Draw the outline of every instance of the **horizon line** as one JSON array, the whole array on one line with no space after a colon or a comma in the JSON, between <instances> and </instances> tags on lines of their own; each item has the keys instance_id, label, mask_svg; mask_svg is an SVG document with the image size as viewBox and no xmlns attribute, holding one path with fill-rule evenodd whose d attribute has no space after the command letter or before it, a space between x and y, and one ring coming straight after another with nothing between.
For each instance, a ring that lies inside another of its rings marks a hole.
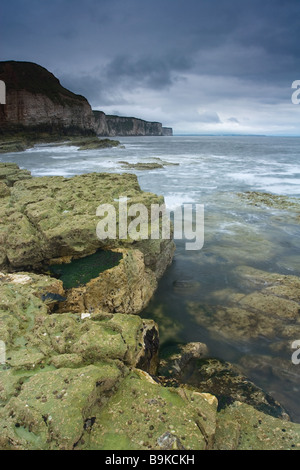
<instances>
[{"instance_id":1,"label":"horizon line","mask_svg":"<svg viewBox=\"0 0 300 470\"><path fill-rule=\"evenodd\" d=\"M205 136L218 137L216 136L225 137L300 137L300 134L250 134L220 133L177 133L173 132L173 136L188 136L192 137L193 136L198 137Z\"/></svg>"}]
</instances>

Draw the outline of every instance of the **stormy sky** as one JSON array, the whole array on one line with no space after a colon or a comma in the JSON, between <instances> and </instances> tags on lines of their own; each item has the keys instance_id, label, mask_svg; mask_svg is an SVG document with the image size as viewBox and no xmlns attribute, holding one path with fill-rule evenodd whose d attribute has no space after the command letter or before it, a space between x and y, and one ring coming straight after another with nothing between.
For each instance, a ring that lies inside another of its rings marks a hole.
<instances>
[{"instance_id":1,"label":"stormy sky","mask_svg":"<svg viewBox=\"0 0 300 470\"><path fill-rule=\"evenodd\" d=\"M63 86L85 96L94 108L110 114L133 116L162 122L166 126L171 126L176 134L249 134L300 135L300 106L292 103L292 82L300 79L300 0L90 0L2 0L0 8L0 60L18 60L35 62L47 68L59 78Z\"/></svg>"}]
</instances>

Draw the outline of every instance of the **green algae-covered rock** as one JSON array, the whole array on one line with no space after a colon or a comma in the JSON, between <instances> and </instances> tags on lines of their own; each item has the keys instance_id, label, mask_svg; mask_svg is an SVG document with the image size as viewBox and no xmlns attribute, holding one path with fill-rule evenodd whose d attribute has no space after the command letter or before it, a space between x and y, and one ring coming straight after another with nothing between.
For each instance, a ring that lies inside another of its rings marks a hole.
<instances>
[{"instance_id":1,"label":"green algae-covered rock","mask_svg":"<svg viewBox=\"0 0 300 470\"><path fill-rule=\"evenodd\" d=\"M14 373L13 369L8 369L4 366L0 366L0 406L2 407L14 396L18 394L24 381L29 374L29 373L24 371L22 377L22 374Z\"/></svg>"},{"instance_id":2,"label":"green algae-covered rock","mask_svg":"<svg viewBox=\"0 0 300 470\"><path fill-rule=\"evenodd\" d=\"M0 181L8 186L12 186L18 181L27 179L31 179L31 175L29 171L24 169L20 169L16 163L9 162L9 163L6 162L2 163L1 161L0 166Z\"/></svg>"},{"instance_id":3,"label":"green algae-covered rock","mask_svg":"<svg viewBox=\"0 0 300 470\"><path fill-rule=\"evenodd\" d=\"M251 192L239 193L238 195L241 199L245 201L249 204L262 207L269 207L281 210L293 210L300 213L300 207L299 200L296 198L286 197L288 196L275 195L270 193L250 191Z\"/></svg>"},{"instance_id":4,"label":"green algae-covered rock","mask_svg":"<svg viewBox=\"0 0 300 470\"><path fill-rule=\"evenodd\" d=\"M91 138L71 139L70 145L78 145L80 151L81 150L99 149L103 149L120 146L120 142L116 140L106 139L100 139L96 137L89 137Z\"/></svg>"},{"instance_id":5,"label":"green algae-covered rock","mask_svg":"<svg viewBox=\"0 0 300 470\"><path fill-rule=\"evenodd\" d=\"M61 282L48 276L39 275L28 273L6 274L0 272L0 339L6 343L6 348L9 352L10 348L18 347L22 344L24 345L26 341L22 341L21 338L25 339L26 334L32 329L37 318L41 316L46 317L56 303L52 300L46 302L41 299L51 293L58 296L63 293L62 284Z\"/></svg>"},{"instance_id":6,"label":"green algae-covered rock","mask_svg":"<svg viewBox=\"0 0 300 470\"><path fill-rule=\"evenodd\" d=\"M164 168L164 167L162 163L154 162L142 162L136 163L122 162L118 162L121 163L124 168L140 170L151 170L160 169Z\"/></svg>"},{"instance_id":7,"label":"green algae-covered rock","mask_svg":"<svg viewBox=\"0 0 300 470\"><path fill-rule=\"evenodd\" d=\"M188 385L176 383L176 388L163 386L164 380L149 375L146 371L155 374L157 362L158 330L154 322L132 315L104 313L76 313L68 312L54 313L59 300L64 294L61 281L45 276L23 272L0 275L0 330L7 347L6 362L0 366L0 449L34 450L79 449L171 450L227 448L297 448L300 425L266 415L276 408L273 402L264 402L267 397L245 379L241 380L227 365L227 369L216 367L216 362L206 363L207 367L193 374L189 368L190 359L194 360L206 351L204 345L194 344L182 349L186 358L175 358L184 373L189 375ZM244 409L239 401L245 397L251 405ZM277 409L277 416L284 417Z\"/></svg>"},{"instance_id":8,"label":"green algae-covered rock","mask_svg":"<svg viewBox=\"0 0 300 470\"><path fill-rule=\"evenodd\" d=\"M132 202L153 203L162 202L162 198L141 191L134 175L89 174L68 179L60 177L34 178L13 164L0 165L0 264L4 272L0 274L0 339L6 346L5 363L0 366L0 449L88 449L162 450L247 449L291 449L299 447L300 424L288 422L281 408L246 379L236 374L228 364L218 368L215 361L204 363L192 372L189 367L190 359L197 361L205 349L194 344L183 356L172 358L175 370L183 372L180 380L171 384L177 388L162 386L172 383L160 377L155 379L159 338L157 324L130 314L140 312L155 290L159 278L172 258L173 246L170 240L146 240L135 243L130 240L109 244L96 238L96 207L105 202L117 205L120 196L127 196ZM242 290L215 293L219 300L215 312L204 311L201 317L198 305L190 305L191 311L207 327L230 338L256 338L262 335L268 339L280 335L283 340L300 331L297 309L299 302L299 282L291 276L270 275L240 268L237 272ZM48 275L28 273L28 268L40 269L51 263L63 263L95 253L99 248L119 250L121 257L118 265L106 270L77 289L65 289L63 282ZM280 299L280 312L276 307L275 299ZM230 298L230 304L225 306L224 297ZM247 286L248 292L244 293L243 284ZM258 322L262 314L265 322Z\"/></svg>"},{"instance_id":9,"label":"green algae-covered rock","mask_svg":"<svg viewBox=\"0 0 300 470\"><path fill-rule=\"evenodd\" d=\"M142 252L137 249L128 250L124 249L121 252L123 256L118 265L111 269L107 269L91 280L84 285L74 288L68 289L66 293L67 299L61 305L61 311L83 312L85 310L95 313L101 312L116 313L127 313L125 314L139 313L149 302L157 286L157 273L145 264L145 258Z\"/></svg>"},{"instance_id":10,"label":"green algae-covered rock","mask_svg":"<svg viewBox=\"0 0 300 470\"><path fill-rule=\"evenodd\" d=\"M126 197L129 204L143 204L150 212L151 204L163 204L163 198L154 194L141 191L136 176L132 174L119 174L95 173L79 175L72 178L56 177L33 177L24 170L20 170L17 165L2 163L0 167L0 181L4 198L0 196L0 268L4 271L41 271L46 272L50 265L69 263L73 269L71 262L97 254L99 250L114 251L115 259L115 270L104 268L99 260L99 270L94 263L92 281L86 289L71 292L63 309L80 313L86 309L91 310L126 313L139 313L148 303L157 287L157 282L172 261L175 247L172 239L145 240L137 241L128 237L123 240L98 238L96 229L100 219L97 215L97 208L103 204L109 204L116 210L118 235L119 220L118 215L120 197ZM79 273L79 279L86 278ZM74 285L67 285L70 290Z\"/></svg>"},{"instance_id":11,"label":"green algae-covered rock","mask_svg":"<svg viewBox=\"0 0 300 470\"><path fill-rule=\"evenodd\" d=\"M10 138L1 137L0 148L0 153L4 153L19 152L24 151L31 146L27 140L26 138L22 138L20 135L19 137L13 140Z\"/></svg>"},{"instance_id":12,"label":"green algae-covered rock","mask_svg":"<svg viewBox=\"0 0 300 470\"><path fill-rule=\"evenodd\" d=\"M163 198L151 193L141 191L136 176L132 174L119 174L95 173L79 175L69 178L65 178L58 176L21 179L20 173L25 172L16 166L4 163L0 165L0 179L6 182L9 174L14 182L11 189L11 197L2 199L0 206L2 225L6 230L3 241L4 247L8 255L8 264L11 268L32 266L37 267L44 261L61 258L65 256L80 257L93 253L98 249L106 246L115 247L121 246L120 240L98 240L96 232L97 223L101 220L96 216L96 211L99 205L109 203L118 208L119 197L127 197L130 204L143 203L148 209L152 203L162 204ZM133 240L128 239L123 241L123 245L132 244ZM34 240L35 242L35 252L33 250ZM9 237L14 233L13 240Z\"/></svg>"},{"instance_id":13,"label":"green algae-covered rock","mask_svg":"<svg viewBox=\"0 0 300 470\"><path fill-rule=\"evenodd\" d=\"M2 181L0 181L0 198L6 197L10 195L10 190L6 183Z\"/></svg>"},{"instance_id":14,"label":"green algae-covered rock","mask_svg":"<svg viewBox=\"0 0 300 470\"><path fill-rule=\"evenodd\" d=\"M113 389L121 374L117 366L102 364L100 368L92 365L87 367L74 370L64 369L57 371L51 371L41 372L31 377L26 381L17 397L11 399L5 407L0 411L0 449L6 449L42 450L51 449L57 449L72 450L80 438L84 429L85 423L91 416L91 410L95 404L105 403L108 395L112 393Z\"/></svg>"},{"instance_id":15,"label":"green algae-covered rock","mask_svg":"<svg viewBox=\"0 0 300 470\"><path fill-rule=\"evenodd\" d=\"M154 372L157 364L158 338L158 331L157 326L152 320L143 320L135 315L109 314L99 314L94 316L90 314L75 314L67 312L57 314L52 312L64 294L61 281L45 276L26 273L0 275L0 339L6 343L6 364L14 370L30 370L50 364L54 364L58 367L66 366L69 357L71 367L86 365L107 359L121 361L130 366L142 365L147 370ZM62 354L63 358L56 358Z\"/></svg>"},{"instance_id":16,"label":"green algae-covered rock","mask_svg":"<svg viewBox=\"0 0 300 470\"><path fill-rule=\"evenodd\" d=\"M236 402L218 414L217 431L215 437L214 449L219 450L300 450L300 425L296 423L286 422L257 411L245 403Z\"/></svg>"},{"instance_id":17,"label":"green algae-covered rock","mask_svg":"<svg viewBox=\"0 0 300 470\"><path fill-rule=\"evenodd\" d=\"M46 276L22 272L14 274L1 274L0 279L0 326L1 340L6 342L6 361L0 368L0 449L72 449L80 439L88 422L93 422L94 417L90 410L95 406L101 408L109 397L116 391L115 386L128 372L127 366L133 366L138 363L155 370L158 343L149 351L149 335L153 330L157 332L157 328L153 321L143 320L136 315L108 314L98 314L92 318L90 314L54 313L53 296L63 296L61 282Z\"/></svg>"},{"instance_id":18,"label":"green algae-covered rock","mask_svg":"<svg viewBox=\"0 0 300 470\"><path fill-rule=\"evenodd\" d=\"M137 370L127 376L120 385L116 393L101 410L95 413L95 421L92 429L83 435L84 443L80 442L78 448L101 450L171 450L186 449L203 450L212 445L216 424L217 399L210 395L187 390L166 388L159 385L152 380L150 376Z\"/></svg>"}]
</instances>

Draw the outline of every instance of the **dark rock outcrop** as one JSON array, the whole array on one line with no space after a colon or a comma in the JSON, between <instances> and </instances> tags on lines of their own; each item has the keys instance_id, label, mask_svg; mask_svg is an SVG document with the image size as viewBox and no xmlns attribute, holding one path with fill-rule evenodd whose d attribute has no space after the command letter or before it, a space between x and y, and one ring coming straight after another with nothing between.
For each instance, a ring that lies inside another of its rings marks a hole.
<instances>
[{"instance_id":1,"label":"dark rock outcrop","mask_svg":"<svg viewBox=\"0 0 300 470\"><path fill-rule=\"evenodd\" d=\"M100 111L92 111L91 106L85 97L75 94L63 87L55 76L43 67L32 62L4 61L0 64L0 80L6 84L6 104L0 104L0 135L6 136L12 134L29 133L56 135L90 135L109 136L146 135L150 136L163 135L172 135L172 128L163 128L160 122L148 122L141 119L127 117L109 116Z\"/></svg>"},{"instance_id":2,"label":"dark rock outcrop","mask_svg":"<svg viewBox=\"0 0 300 470\"><path fill-rule=\"evenodd\" d=\"M0 79L6 83L6 105L0 105L0 128L3 133L27 131L40 132L46 132L50 134L94 134L94 119L91 107L87 100L83 96L77 95L64 88L56 77L44 68L34 63L26 62L7 61L0 63Z\"/></svg>"}]
</instances>

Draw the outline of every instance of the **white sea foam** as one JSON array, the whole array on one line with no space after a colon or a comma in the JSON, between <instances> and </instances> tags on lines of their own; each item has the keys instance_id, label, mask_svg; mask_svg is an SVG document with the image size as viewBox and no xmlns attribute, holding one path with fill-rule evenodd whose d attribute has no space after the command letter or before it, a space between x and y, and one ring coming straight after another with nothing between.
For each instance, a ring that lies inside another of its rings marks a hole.
<instances>
[{"instance_id":1,"label":"white sea foam","mask_svg":"<svg viewBox=\"0 0 300 470\"><path fill-rule=\"evenodd\" d=\"M32 170L31 172L32 176L60 176L69 177L73 176L74 173L71 171L64 168L57 168L53 169L45 168L46 169Z\"/></svg>"},{"instance_id":2,"label":"white sea foam","mask_svg":"<svg viewBox=\"0 0 300 470\"><path fill-rule=\"evenodd\" d=\"M61 145L39 145L24 152L1 155L0 161L14 161L24 168L28 169L36 175L56 174L71 175L95 171L103 171L123 173L129 171L136 174L143 189L165 195L171 207L189 201L201 203L200 197L212 195L217 191L230 192L256 190L271 192L277 194L300 195L299 146L299 140L291 139L269 139L265 141L253 138L187 137L174 136L169 138L151 137L119 138L120 142L125 148L116 147L111 149L91 150L81 151L75 146L70 147ZM158 161L159 160L180 164L175 166L165 166L164 170L140 171L124 167L117 161L132 163Z\"/></svg>"},{"instance_id":3,"label":"white sea foam","mask_svg":"<svg viewBox=\"0 0 300 470\"><path fill-rule=\"evenodd\" d=\"M184 204L189 204L197 202L188 194L173 193L165 196L165 202L167 209L171 210L175 210L176 208L180 207Z\"/></svg>"},{"instance_id":4,"label":"white sea foam","mask_svg":"<svg viewBox=\"0 0 300 470\"><path fill-rule=\"evenodd\" d=\"M75 151L77 152L78 150L78 146L66 146L60 145L46 146L41 145L28 149L25 150L26 153L52 153L54 154L61 153L65 154L72 153Z\"/></svg>"}]
</instances>

